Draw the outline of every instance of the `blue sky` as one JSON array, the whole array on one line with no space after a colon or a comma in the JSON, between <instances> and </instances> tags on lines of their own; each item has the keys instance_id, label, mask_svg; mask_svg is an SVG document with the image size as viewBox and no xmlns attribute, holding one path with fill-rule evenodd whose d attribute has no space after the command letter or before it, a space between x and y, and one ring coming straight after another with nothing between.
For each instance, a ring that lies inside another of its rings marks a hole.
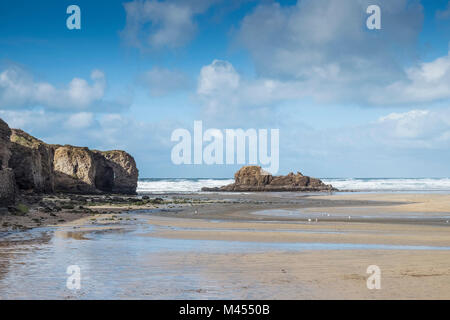
<instances>
[{"instance_id":1,"label":"blue sky","mask_svg":"<svg viewBox=\"0 0 450 320\"><path fill-rule=\"evenodd\" d=\"M194 120L202 120L205 128L280 129L280 174L298 170L317 177L450 177L450 161L450 5L448 1L369 0L346 0L254 1L250 0L108 1L63 0L43 1L5 1L0 2L0 116L13 127L19 127L50 143L82 145L100 149L125 149L136 157L141 177L231 177L240 165L174 165L171 161L171 133L177 128L192 129ZM365 25L368 16L365 11L370 4L380 5L382 30L368 30ZM73 3L81 8L81 30L68 30L66 8Z\"/></svg>"}]
</instances>

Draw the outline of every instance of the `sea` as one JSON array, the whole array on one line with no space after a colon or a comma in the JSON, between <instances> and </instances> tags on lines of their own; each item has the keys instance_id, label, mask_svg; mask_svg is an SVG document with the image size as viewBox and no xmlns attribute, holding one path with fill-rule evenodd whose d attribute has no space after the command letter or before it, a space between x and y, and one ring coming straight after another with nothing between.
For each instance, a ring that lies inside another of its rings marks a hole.
<instances>
[{"instance_id":1,"label":"sea","mask_svg":"<svg viewBox=\"0 0 450 320\"><path fill-rule=\"evenodd\" d=\"M377 192L450 192L450 178L320 178L324 183L333 185L337 189L344 191ZM220 179L214 178L143 178L138 181L137 193L195 193L200 192L203 187L218 187L233 183L235 179L225 178Z\"/></svg>"}]
</instances>

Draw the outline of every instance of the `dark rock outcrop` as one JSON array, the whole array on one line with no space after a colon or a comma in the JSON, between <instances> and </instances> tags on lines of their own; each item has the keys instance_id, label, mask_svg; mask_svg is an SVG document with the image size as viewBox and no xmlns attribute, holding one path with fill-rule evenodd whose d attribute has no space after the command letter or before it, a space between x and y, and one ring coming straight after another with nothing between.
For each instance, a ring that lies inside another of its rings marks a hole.
<instances>
[{"instance_id":1,"label":"dark rock outcrop","mask_svg":"<svg viewBox=\"0 0 450 320\"><path fill-rule=\"evenodd\" d=\"M329 185L324 184L321 180L302 175L299 171L297 174L291 173L285 176L273 176L269 173L264 171L260 166L244 166L235 175L235 183L218 188L202 188L202 191L218 191L241 192L278 192L289 191L304 192L325 191L329 192L338 190Z\"/></svg>"},{"instance_id":2,"label":"dark rock outcrop","mask_svg":"<svg viewBox=\"0 0 450 320\"><path fill-rule=\"evenodd\" d=\"M9 148L10 146L10 139L11 131L8 125L0 118L0 206L6 206L13 203L15 200L16 189L15 184L14 174L13 170L8 167L8 165L11 153Z\"/></svg>"},{"instance_id":3,"label":"dark rock outcrop","mask_svg":"<svg viewBox=\"0 0 450 320\"><path fill-rule=\"evenodd\" d=\"M1 118L0 120L0 169L3 169L8 168L8 164L10 156L10 151L9 147L10 145L10 141L11 131L7 123L5 123Z\"/></svg>"},{"instance_id":4,"label":"dark rock outcrop","mask_svg":"<svg viewBox=\"0 0 450 320\"><path fill-rule=\"evenodd\" d=\"M102 169L104 172L101 177L107 177L106 183L113 193L133 194L136 192L138 176L138 172L134 158L126 152L118 150L99 152L106 160L106 166ZM108 181L113 177L113 182L111 186Z\"/></svg>"},{"instance_id":5,"label":"dark rock outcrop","mask_svg":"<svg viewBox=\"0 0 450 320\"><path fill-rule=\"evenodd\" d=\"M0 170L0 207L4 207L14 203L16 194L16 192L14 174L13 170L9 168L5 168Z\"/></svg>"}]
</instances>

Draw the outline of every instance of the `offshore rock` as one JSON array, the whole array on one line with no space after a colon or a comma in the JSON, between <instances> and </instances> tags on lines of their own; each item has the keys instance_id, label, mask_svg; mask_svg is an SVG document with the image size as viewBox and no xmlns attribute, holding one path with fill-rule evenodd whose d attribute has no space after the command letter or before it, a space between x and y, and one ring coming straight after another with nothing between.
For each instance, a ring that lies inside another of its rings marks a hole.
<instances>
[{"instance_id":1,"label":"offshore rock","mask_svg":"<svg viewBox=\"0 0 450 320\"><path fill-rule=\"evenodd\" d=\"M302 175L299 171L296 175L292 172L285 176L273 176L258 166L245 166L235 173L235 182L232 184L218 188L202 188L202 191L247 192L283 192L287 191L294 192L327 192L338 191L333 186L325 184L321 180Z\"/></svg>"}]
</instances>

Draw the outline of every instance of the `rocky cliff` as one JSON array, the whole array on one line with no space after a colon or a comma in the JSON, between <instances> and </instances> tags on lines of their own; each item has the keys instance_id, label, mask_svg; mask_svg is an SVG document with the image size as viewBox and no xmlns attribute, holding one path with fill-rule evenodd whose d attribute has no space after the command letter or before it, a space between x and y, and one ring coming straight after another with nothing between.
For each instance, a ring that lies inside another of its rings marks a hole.
<instances>
[{"instance_id":1,"label":"rocky cliff","mask_svg":"<svg viewBox=\"0 0 450 320\"><path fill-rule=\"evenodd\" d=\"M126 152L118 150L114 150L112 151L100 152L106 161L106 166L104 170L104 176L109 177L113 177L114 181L111 186L108 180L102 183L107 183L106 187L111 189L112 193L121 193L128 194L136 192L138 176L138 172L134 158Z\"/></svg>"},{"instance_id":2,"label":"rocky cliff","mask_svg":"<svg viewBox=\"0 0 450 320\"><path fill-rule=\"evenodd\" d=\"M14 129L10 130L7 124L0 119L0 165L1 169L0 176L0 203L11 203L11 195L15 195L15 190L39 193L63 192L70 193L113 193L136 194L138 171L133 157L124 151L99 151L86 148L67 145L50 145L33 137L22 130Z\"/></svg>"},{"instance_id":3,"label":"rocky cliff","mask_svg":"<svg viewBox=\"0 0 450 320\"><path fill-rule=\"evenodd\" d=\"M54 163L55 183L55 190L59 192L91 193L95 193L101 191L96 184L96 169L97 165L94 158L94 153L87 148L77 147L67 145L65 146L55 146L54 156L53 165Z\"/></svg>"},{"instance_id":4,"label":"rocky cliff","mask_svg":"<svg viewBox=\"0 0 450 320\"><path fill-rule=\"evenodd\" d=\"M36 192L54 192L54 177L53 166L54 152L52 147L26 133L22 130L12 129L11 142L10 147L11 153L11 157L9 161L9 165L14 171L17 185L20 190L28 190Z\"/></svg>"},{"instance_id":5,"label":"rocky cliff","mask_svg":"<svg viewBox=\"0 0 450 320\"><path fill-rule=\"evenodd\" d=\"M244 166L235 175L235 183L218 188L203 188L202 191L220 191L243 192L266 192L270 191L274 192L291 191L303 192L324 191L334 191L338 190L329 185L324 184L321 180L302 175L299 171L297 174L291 173L285 176L273 176L269 173L264 171L260 166Z\"/></svg>"},{"instance_id":6,"label":"rocky cliff","mask_svg":"<svg viewBox=\"0 0 450 320\"><path fill-rule=\"evenodd\" d=\"M15 198L15 190L16 192L14 174L13 170L8 167L8 165L11 153L10 148L10 141L11 131L8 125L0 118L0 206L6 206L14 202Z\"/></svg>"},{"instance_id":7,"label":"rocky cliff","mask_svg":"<svg viewBox=\"0 0 450 320\"><path fill-rule=\"evenodd\" d=\"M117 150L105 152L84 148L69 146L55 146L54 162L55 178L55 190L65 192L93 193L102 192L128 194L135 194L137 186L138 172L134 158L126 152Z\"/></svg>"},{"instance_id":8,"label":"rocky cliff","mask_svg":"<svg viewBox=\"0 0 450 320\"><path fill-rule=\"evenodd\" d=\"M9 151L10 141L11 131L8 125L1 119L0 120L0 169L3 169L8 168L8 164L10 156L10 149Z\"/></svg>"}]
</instances>

